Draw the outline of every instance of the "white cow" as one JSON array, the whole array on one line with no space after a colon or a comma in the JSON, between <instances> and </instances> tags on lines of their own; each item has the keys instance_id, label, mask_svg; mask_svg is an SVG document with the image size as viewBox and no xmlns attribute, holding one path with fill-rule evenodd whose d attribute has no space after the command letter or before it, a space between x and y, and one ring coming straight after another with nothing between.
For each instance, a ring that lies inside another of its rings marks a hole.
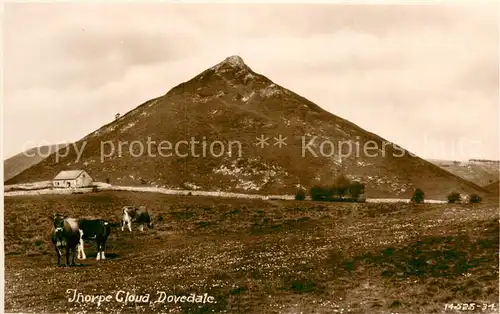
<instances>
[{"instance_id":1,"label":"white cow","mask_svg":"<svg viewBox=\"0 0 500 314\"><path fill-rule=\"evenodd\" d=\"M121 229L123 232L126 225L131 233L132 231L132 223L140 224L139 229L141 231L145 230L144 229L144 225L148 225L148 228L152 228L153 226L150 215L143 205L138 208L134 206L124 206L122 210L122 220Z\"/></svg>"}]
</instances>

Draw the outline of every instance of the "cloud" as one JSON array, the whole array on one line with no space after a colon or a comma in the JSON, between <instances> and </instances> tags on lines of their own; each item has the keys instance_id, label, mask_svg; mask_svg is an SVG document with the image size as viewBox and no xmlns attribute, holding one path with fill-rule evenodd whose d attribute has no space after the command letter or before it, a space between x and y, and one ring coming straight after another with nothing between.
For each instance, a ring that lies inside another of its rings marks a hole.
<instances>
[{"instance_id":1,"label":"cloud","mask_svg":"<svg viewBox=\"0 0 500 314\"><path fill-rule=\"evenodd\" d=\"M11 3L4 7L4 92L5 138L4 157L20 151L20 143L35 139L53 142L77 140L111 120L116 112L125 112L187 80L230 55L240 54L251 68L336 114L403 146L411 146L421 135L424 127L428 138L450 142L464 136L492 142L479 150L485 158L498 158L498 115L498 20L491 7L410 6L312 5L286 4L69 4L41 4Z\"/></svg>"}]
</instances>

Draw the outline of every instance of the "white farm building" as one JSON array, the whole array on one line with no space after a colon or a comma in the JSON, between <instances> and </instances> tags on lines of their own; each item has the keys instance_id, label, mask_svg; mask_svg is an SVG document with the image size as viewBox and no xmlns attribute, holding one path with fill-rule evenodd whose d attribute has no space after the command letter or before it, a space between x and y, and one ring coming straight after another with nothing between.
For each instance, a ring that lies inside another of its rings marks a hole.
<instances>
[{"instance_id":1,"label":"white farm building","mask_svg":"<svg viewBox=\"0 0 500 314\"><path fill-rule=\"evenodd\" d=\"M53 180L53 187L58 188L76 188L89 186L93 181L91 177L83 170L70 170L66 171L61 171Z\"/></svg>"}]
</instances>

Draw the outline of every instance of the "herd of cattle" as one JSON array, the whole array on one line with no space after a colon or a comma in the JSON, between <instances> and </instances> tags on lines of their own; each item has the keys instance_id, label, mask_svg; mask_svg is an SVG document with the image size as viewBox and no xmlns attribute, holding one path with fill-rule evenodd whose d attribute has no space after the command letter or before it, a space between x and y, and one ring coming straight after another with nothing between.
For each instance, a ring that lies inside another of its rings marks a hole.
<instances>
[{"instance_id":1,"label":"herd of cattle","mask_svg":"<svg viewBox=\"0 0 500 314\"><path fill-rule=\"evenodd\" d=\"M66 265L72 266L75 265L75 256L78 250L78 259L86 259L84 248L84 240L94 240L97 244L97 260L105 259L106 244L111 231L111 222L101 219L79 219L68 217L57 213L52 216L53 226L51 238L58 256L58 265L61 265L61 259L64 249L66 254ZM121 222L121 229L123 232L126 226L131 233L133 223L139 225L139 230L143 231L145 225L149 228L153 228L151 216L148 211L142 206L138 208L134 206L124 206L122 209ZM71 264L70 261L70 253L71 255Z\"/></svg>"}]
</instances>

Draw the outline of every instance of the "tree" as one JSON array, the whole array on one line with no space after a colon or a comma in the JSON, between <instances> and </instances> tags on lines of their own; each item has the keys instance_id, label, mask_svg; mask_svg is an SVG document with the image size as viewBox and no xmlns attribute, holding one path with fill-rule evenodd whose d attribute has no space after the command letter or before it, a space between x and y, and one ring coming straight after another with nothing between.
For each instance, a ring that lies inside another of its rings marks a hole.
<instances>
[{"instance_id":1,"label":"tree","mask_svg":"<svg viewBox=\"0 0 500 314\"><path fill-rule=\"evenodd\" d=\"M424 202L424 198L425 194L420 188L417 188L414 192L413 197L412 195L411 201L416 203L419 204Z\"/></svg>"},{"instance_id":2,"label":"tree","mask_svg":"<svg viewBox=\"0 0 500 314\"><path fill-rule=\"evenodd\" d=\"M448 203L456 203L461 200L461 196L460 193L456 192L453 192L449 194L447 198L448 198Z\"/></svg>"},{"instance_id":3,"label":"tree","mask_svg":"<svg viewBox=\"0 0 500 314\"><path fill-rule=\"evenodd\" d=\"M474 194L470 194L470 203L479 203L483 200L482 199L478 194L472 193Z\"/></svg>"},{"instance_id":4,"label":"tree","mask_svg":"<svg viewBox=\"0 0 500 314\"><path fill-rule=\"evenodd\" d=\"M305 200L306 194L305 195L305 191L301 190L298 190L295 196L295 200L299 200L301 201Z\"/></svg>"},{"instance_id":5,"label":"tree","mask_svg":"<svg viewBox=\"0 0 500 314\"><path fill-rule=\"evenodd\" d=\"M120 117L120 113L116 113L115 116L115 120L119 119Z\"/></svg>"},{"instance_id":6,"label":"tree","mask_svg":"<svg viewBox=\"0 0 500 314\"><path fill-rule=\"evenodd\" d=\"M333 192L331 189L328 189L324 187L318 186L313 186L310 191L312 201L313 200L318 201L331 200Z\"/></svg>"},{"instance_id":7,"label":"tree","mask_svg":"<svg viewBox=\"0 0 500 314\"><path fill-rule=\"evenodd\" d=\"M361 194L364 194L365 189L365 185L359 182L354 182L350 184L349 183L348 190L349 193L353 199L358 199Z\"/></svg>"},{"instance_id":8,"label":"tree","mask_svg":"<svg viewBox=\"0 0 500 314\"><path fill-rule=\"evenodd\" d=\"M319 185L313 186L310 190L311 199L314 200L329 201L342 200L355 201L359 201L361 196L365 191L365 186L363 183L355 181L351 182L345 175L341 174L331 184L325 185ZM348 199L343 199L347 194L351 197Z\"/></svg>"},{"instance_id":9,"label":"tree","mask_svg":"<svg viewBox=\"0 0 500 314\"><path fill-rule=\"evenodd\" d=\"M348 191L349 187L351 183L350 180L344 175L342 174L338 177L337 177L332 188L332 194L334 195L338 195L339 198L343 198L344 196Z\"/></svg>"}]
</instances>

